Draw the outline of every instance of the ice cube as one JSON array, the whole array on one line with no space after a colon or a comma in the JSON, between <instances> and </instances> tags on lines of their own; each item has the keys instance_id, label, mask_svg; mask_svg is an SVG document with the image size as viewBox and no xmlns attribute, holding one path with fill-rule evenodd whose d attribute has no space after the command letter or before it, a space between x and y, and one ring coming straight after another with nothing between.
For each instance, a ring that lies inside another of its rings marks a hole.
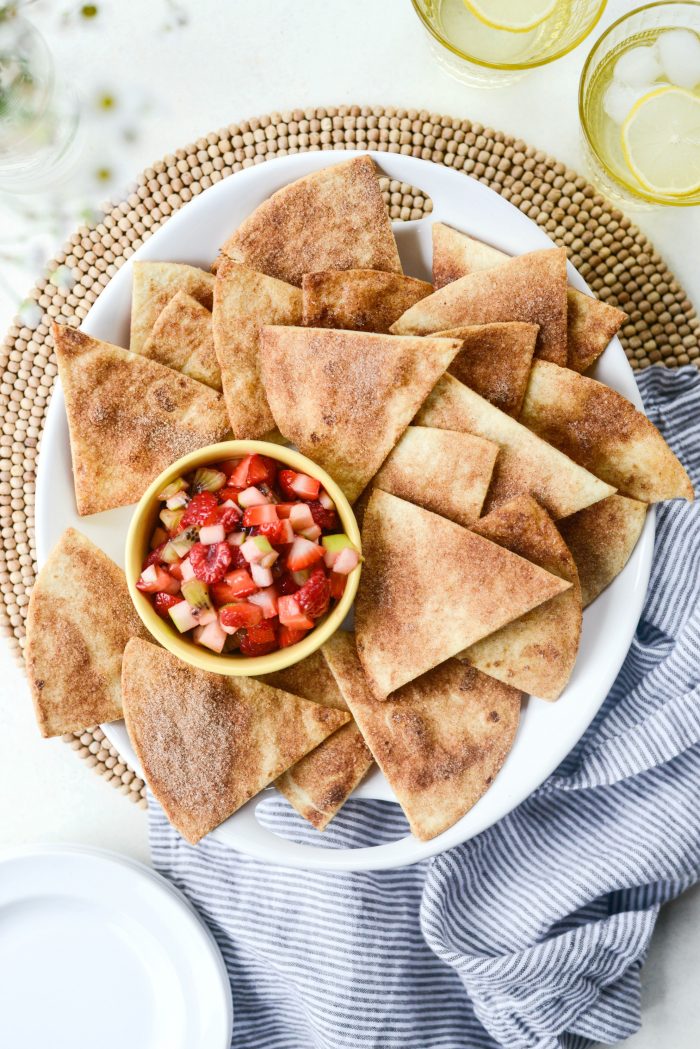
<instances>
[{"instance_id":1,"label":"ice cube","mask_svg":"<svg viewBox=\"0 0 700 1049\"><path fill-rule=\"evenodd\" d=\"M613 80L605 92L603 103L605 111L615 124L622 125L636 102L645 94L654 89L653 84L646 84L642 86L633 86Z\"/></svg>"},{"instance_id":2,"label":"ice cube","mask_svg":"<svg viewBox=\"0 0 700 1049\"><path fill-rule=\"evenodd\" d=\"M615 64L614 73L614 79L622 84L637 86L652 84L662 72L661 64L655 45L634 47L622 54Z\"/></svg>"},{"instance_id":3,"label":"ice cube","mask_svg":"<svg viewBox=\"0 0 700 1049\"><path fill-rule=\"evenodd\" d=\"M663 71L670 82L677 86L688 89L692 89L700 83L700 39L695 32L685 29L673 29L663 33L658 37L657 44Z\"/></svg>"}]
</instances>

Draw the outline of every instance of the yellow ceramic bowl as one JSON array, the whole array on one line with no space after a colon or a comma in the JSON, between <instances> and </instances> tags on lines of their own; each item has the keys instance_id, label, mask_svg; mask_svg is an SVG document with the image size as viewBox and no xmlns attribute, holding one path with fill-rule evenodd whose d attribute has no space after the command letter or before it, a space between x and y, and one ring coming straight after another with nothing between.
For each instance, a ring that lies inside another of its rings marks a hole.
<instances>
[{"instance_id":1,"label":"yellow ceramic bowl","mask_svg":"<svg viewBox=\"0 0 700 1049\"><path fill-rule=\"evenodd\" d=\"M144 494L136 508L127 534L125 560L125 568L129 591L138 615L155 640L178 658L200 669L228 676L252 676L272 673L301 661L322 646L340 626L351 608L358 588L361 564L350 573L343 596L331 611L299 643L263 656L247 657L235 653L217 654L197 645L158 615L146 595L140 592L136 586L162 504L156 496L174 479L199 467L255 453L267 456L298 472L307 474L318 480L334 502L345 534L360 549L360 532L349 502L339 487L326 472L300 453L284 446L260 441L239 440L210 445L181 458L160 474Z\"/></svg>"}]
</instances>

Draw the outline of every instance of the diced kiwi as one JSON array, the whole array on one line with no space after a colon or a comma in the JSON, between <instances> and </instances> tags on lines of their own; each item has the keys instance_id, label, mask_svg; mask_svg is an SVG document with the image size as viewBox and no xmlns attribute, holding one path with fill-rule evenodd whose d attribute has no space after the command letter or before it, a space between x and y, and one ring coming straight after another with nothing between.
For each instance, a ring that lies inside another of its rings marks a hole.
<instances>
[{"instance_id":1,"label":"diced kiwi","mask_svg":"<svg viewBox=\"0 0 700 1049\"><path fill-rule=\"evenodd\" d=\"M183 596L189 605L195 609L209 609L213 608L209 595L208 585L197 579L191 579L182 583L181 590Z\"/></svg>"},{"instance_id":2,"label":"diced kiwi","mask_svg":"<svg viewBox=\"0 0 700 1049\"><path fill-rule=\"evenodd\" d=\"M188 487L187 483L182 477L178 477L159 493L158 498L161 500L167 500L171 498Z\"/></svg>"},{"instance_id":3,"label":"diced kiwi","mask_svg":"<svg viewBox=\"0 0 700 1049\"><path fill-rule=\"evenodd\" d=\"M196 492L200 492L204 491L215 492L223 488L226 484L227 480L226 476L223 472L204 467L200 467L195 472L193 479L193 487Z\"/></svg>"},{"instance_id":4,"label":"diced kiwi","mask_svg":"<svg viewBox=\"0 0 700 1049\"><path fill-rule=\"evenodd\" d=\"M165 508L161 510L159 517L161 521L170 534L178 530L178 528L185 511L182 509L170 510Z\"/></svg>"}]
</instances>

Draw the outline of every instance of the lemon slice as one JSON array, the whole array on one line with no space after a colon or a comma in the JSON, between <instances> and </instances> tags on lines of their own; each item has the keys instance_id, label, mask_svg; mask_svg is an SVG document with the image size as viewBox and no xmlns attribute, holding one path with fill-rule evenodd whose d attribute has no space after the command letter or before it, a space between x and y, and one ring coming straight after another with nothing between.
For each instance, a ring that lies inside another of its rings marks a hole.
<instances>
[{"instance_id":1,"label":"lemon slice","mask_svg":"<svg viewBox=\"0 0 700 1049\"><path fill-rule=\"evenodd\" d=\"M621 129L622 148L627 164L643 187L654 194L680 196L690 195L700 190L700 98L685 89L667 86L649 92L635 103Z\"/></svg>"},{"instance_id":2,"label":"lemon slice","mask_svg":"<svg viewBox=\"0 0 700 1049\"><path fill-rule=\"evenodd\" d=\"M483 23L492 28L512 32L527 32L539 25L554 12L559 0L464 0L466 8Z\"/></svg>"}]
</instances>

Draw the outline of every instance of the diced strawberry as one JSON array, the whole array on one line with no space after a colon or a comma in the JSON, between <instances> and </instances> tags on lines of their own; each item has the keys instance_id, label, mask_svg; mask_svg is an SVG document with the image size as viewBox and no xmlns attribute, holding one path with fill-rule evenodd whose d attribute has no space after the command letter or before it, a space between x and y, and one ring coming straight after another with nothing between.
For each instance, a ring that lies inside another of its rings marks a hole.
<instances>
[{"instance_id":1,"label":"diced strawberry","mask_svg":"<svg viewBox=\"0 0 700 1049\"><path fill-rule=\"evenodd\" d=\"M251 595L248 599L251 604L258 605L262 610L264 618L272 618L278 614L278 596L274 586L269 586Z\"/></svg>"},{"instance_id":2,"label":"diced strawberry","mask_svg":"<svg viewBox=\"0 0 700 1049\"><path fill-rule=\"evenodd\" d=\"M326 531L335 531L338 526L338 518L335 510L324 507L320 501L315 500L307 504L316 525Z\"/></svg>"},{"instance_id":3,"label":"diced strawberry","mask_svg":"<svg viewBox=\"0 0 700 1049\"><path fill-rule=\"evenodd\" d=\"M277 478L278 484L283 494L291 501L295 501L297 497L296 493L292 486L297 476L295 471L287 469L279 470Z\"/></svg>"},{"instance_id":4,"label":"diced strawberry","mask_svg":"<svg viewBox=\"0 0 700 1049\"><path fill-rule=\"evenodd\" d=\"M136 584L137 589L146 593L155 593L162 592L170 594L177 594L180 590L180 583L175 579L166 571L158 565L149 565L142 573Z\"/></svg>"},{"instance_id":5,"label":"diced strawberry","mask_svg":"<svg viewBox=\"0 0 700 1049\"><path fill-rule=\"evenodd\" d=\"M330 595L332 599L339 600L343 595L347 581L347 575L340 575L331 571L330 578Z\"/></svg>"},{"instance_id":6,"label":"diced strawberry","mask_svg":"<svg viewBox=\"0 0 700 1049\"><path fill-rule=\"evenodd\" d=\"M235 600L239 600L255 593L258 588L252 579L248 570L244 568L239 568L228 573L222 582L212 584L211 593L214 600L217 605L225 604Z\"/></svg>"},{"instance_id":7,"label":"diced strawberry","mask_svg":"<svg viewBox=\"0 0 700 1049\"><path fill-rule=\"evenodd\" d=\"M276 469L276 465L273 460L268 457L264 457L254 453L250 458L248 469L247 479L248 485L258 485L262 483L269 485L274 484Z\"/></svg>"},{"instance_id":8,"label":"diced strawberry","mask_svg":"<svg viewBox=\"0 0 700 1049\"><path fill-rule=\"evenodd\" d=\"M290 484L290 486L295 495L306 500L317 500L320 489L320 482L306 474L297 473L294 479Z\"/></svg>"},{"instance_id":9,"label":"diced strawberry","mask_svg":"<svg viewBox=\"0 0 700 1049\"><path fill-rule=\"evenodd\" d=\"M231 564L234 549L226 542L222 542L206 546L197 542L190 550L189 559L195 574L196 578L208 584L219 582L224 578Z\"/></svg>"},{"instance_id":10,"label":"diced strawberry","mask_svg":"<svg viewBox=\"0 0 700 1049\"><path fill-rule=\"evenodd\" d=\"M278 612L280 623L296 629L311 629L314 625L312 620L302 611L297 600L296 595L292 596L281 596L278 601Z\"/></svg>"},{"instance_id":11,"label":"diced strawberry","mask_svg":"<svg viewBox=\"0 0 700 1049\"><path fill-rule=\"evenodd\" d=\"M176 579L181 582L183 579L183 575L182 562L175 562L177 563L170 564L168 569L171 575Z\"/></svg>"},{"instance_id":12,"label":"diced strawberry","mask_svg":"<svg viewBox=\"0 0 700 1049\"><path fill-rule=\"evenodd\" d=\"M262 608L247 601L239 601L223 606L219 612L219 618L222 626L228 630L234 630L244 627L255 626L263 621L263 612Z\"/></svg>"},{"instance_id":13,"label":"diced strawberry","mask_svg":"<svg viewBox=\"0 0 700 1049\"><path fill-rule=\"evenodd\" d=\"M204 527L220 524L223 526L226 533L232 532L241 519L242 515L238 505L218 505L209 516L204 523Z\"/></svg>"},{"instance_id":14,"label":"diced strawberry","mask_svg":"<svg viewBox=\"0 0 700 1049\"><path fill-rule=\"evenodd\" d=\"M241 460L239 459L234 459L230 460L226 460L217 464L217 469L224 473L227 478L231 477L237 468Z\"/></svg>"},{"instance_id":15,"label":"diced strawberry","mask_svg":"<svg viewBox=\"0 0 700 1049\"><path fill-rule=\"evenodd\" d=\"M296 503L290 502L285 502L276 504L277 515L280 520L289 518L291 511L292 507L296 505Z\"/></svg>"},{"instance_id":16,"label":"diced strawberry","mask_svg":"<svg viewBox=\"0 0 700 1049\"><path fill-rule=\"evenodd\" d=\"M218 494L222 502L222 503L232 501L237 503L238 497L243 488L239 487L234 487L229 485L226 487L221 489Z\"/></svg>"},{"instance_id":17,"label":"diced strawberry","mask_svg":"<svg viewBox=\"0 0 700 1049\"><path fill-rule=\"evenodd\" d=\"M180 522L180 529L183 530L189 527L199 527L205 524L208 518L219 503L215 494L206 490L197 494L193 497L188 505Z\"/></svg>"},{"instance_id":18,"label":"diced strawberry","mask_svg":"<svg viewBox=\"0 0 700 1049\"><path fill-rule=\"evenodd\" d=\"M313 570L309 579L300 589L295 596L301 610L312 619L317 619L327 611L330 598L330 583L323 568L319 566Z\"/></svg>"},{"instance_id":19,"label":"diced strawberry","mask_svg":"<svg viewBox=\"0 0 700 1049\"><path fill-rule=\"evenodd\" d=\"M252 506L246 509L243 515L243 528L278 522L278 517L276 507L272 504L264 504L262 505Z\"/></svg>"},{"instance_id":20,"label":"diced strawberry","mask_svg":"<svg viewBox=\"0 0 700 1049\"><path fill-rule=\"evenodd\" d=\"M278 645L275 628L271 620L266 620L256 626L247 627L241 638L240 645L240 652L248 656L257 656L267 654L277 649Z\"/></svg>"},{"instance_id":21,"label":"diced strawberry","mask_svg":"<svg viewBox=\"0 0 700 1049\"><path fill-rule=\"evenodd\" d=\"M151 565L162 563L162 554L167 541L164 542L152 550L150 552L145 559L142 566L142 570Z\"/></svg>"},{"instance_id":22,"label":"diced strawberry","mask_svg":"<svg viewBox=\"0 0 700 1049\"><path fill-rule=\"evenodd\" d=\"M285 625L281 625L279 630L278 639L280 649L288 647L295 644L303 638L308 631L303 629L295 629Z\"/></svg>"},{"instance_id":23,"label":"diced strawberry","mask_svg":"<svg viewBox=\"0 0 700 1049\"><path fill-rule=\"evenodd\" d=\"M153 602L154 608L158 615L162 618L169 621L170 618L168 613L168 609L181 602L183 598L175 594L171 594L163 592L159 592L154 595Z\"/></svg>"},{"instance_id":24,"label":"diced strawberry","mask_svg":"<svg viewBox=\"0 0 700 1049\"><path fill-rule=\"evenodd\" d=\"M298 591L299 587L289 572L285 571L281 575L277 582L277 587L279 595L289 595L294 594Z\"/></svg>"},{"instance_id":25,"label":"diced strawberry","mask_svg":"<svg viewBox=\"0 0 700 1049\"><path fill-rule=\"evenodd\" d=\"M294 541L287 557L287 565L291 572L300 570L310 566L323 557L323 548L318 544L297 535Z\"/></svg>"},{"instance_id":26,"label":"diced strawberry","mask_svg":"<svg viewBox=\"0 0 700 1049\"><path fill-rule=\"evenodd\" d=\"M244 488L248 486L248 470L250 462L253 457L249 455L243 458L233 472L229 476L227 486L240 488Z\"/></svg>"},{"instance_id":27,"label":"diced strawberry","mask_svg":"<svg viewBox=\"0 0 700 1049\"><path fill-rule=\"evenodd\" d=\"M287 545L294 541L294 532L290 525L288 520L260 524L254 528L253 534L265 536L272 545Z\"/></svg>"},{"instance_id":28,"label":"diced strawberry","mask_svg":"<svg viewBox=\"0 0 700 1049\"><path fill-rule=\"evenodd\" d=\"M235 569L241 567L246 567L248 563L245 557L242 553L241 545L233 545L229 544L231 549L232 559L230 568Z\"/></svg>"}]
</instances>

